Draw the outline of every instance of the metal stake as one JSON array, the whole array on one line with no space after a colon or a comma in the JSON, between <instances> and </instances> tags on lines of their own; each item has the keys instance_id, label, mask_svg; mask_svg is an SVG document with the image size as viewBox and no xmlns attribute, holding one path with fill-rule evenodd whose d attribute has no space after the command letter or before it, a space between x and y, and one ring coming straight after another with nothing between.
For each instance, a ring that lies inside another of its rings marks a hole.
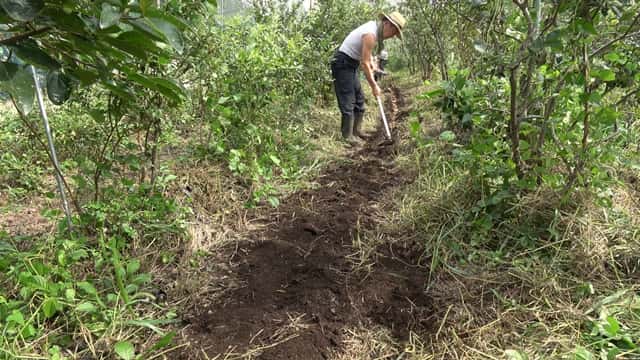
<instances>
[{"instance_id":1,"label":"metal stake","mask_svg":"<svg viewBox=\"0 0 640 360\"><path fill-rule=\"evenodd\" d=\"M43 99L43 95L37 77L35 68L31 64L30 68L33 78L36 90L36 95L45 130L47 137L51 158L53 162L55 175L58 189L62 202L62 204L66 217L68 228L70 231L72 228L71 213L64 189L62 180L62 176L56 153L52 135Z\"/></svg>"}]
</instances>

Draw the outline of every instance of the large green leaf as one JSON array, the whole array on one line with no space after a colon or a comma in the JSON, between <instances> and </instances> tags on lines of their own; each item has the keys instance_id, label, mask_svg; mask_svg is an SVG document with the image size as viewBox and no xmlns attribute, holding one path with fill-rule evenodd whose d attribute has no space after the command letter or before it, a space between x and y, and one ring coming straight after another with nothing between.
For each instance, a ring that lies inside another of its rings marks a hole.
<instances>
[{"instance_id":1,"label":"large green leaf","mask_svg":"<svg viewBox=\"0 0 640 360\"><path fill-rule=\"evenodd\" d=\"M125 100L129 100L135 97L135 95L127 85L123 83L112 80L108 80L100 83L109 90L115 95Z\"/></svg>"},{"instance_id":2,"label":"large green leaf","mask_svg":"<svg viewBox=\"0 0 640 360\"><path fill-rule=\"evenodd\" d=\"M154 41L149 41L148 37L143 33L139 31L134 29L133 31L127 31L120 34L117 37L118 40L136 47L140 49L144 49L145 51L153 53L160 54L164 52L161 48L158 47Z\"/></svg>"},{"instance_id":3,"label":"large green leaf","mask_svg":"<svg viewBox=\"0 0 640 360\"><path fill-rule=\"evenodd\" d=\"M42 310L45 317L46 318L50 318L55 314L62 309L62 305L58 302L56 298L48 298L43 302L42 306Z\"/></svg>"},{"instance_id":4,"label":"large green leaf","mask_svg":"<svg viewBox=\"0 0 640 360\"><path fill-rule=\"evenodd\" d=\"M102 3L102 8L99 25L101 29L105 29L110 27L118 23L121 17L121 13L119 8L110 4L105 2L106 3Z\"/></svg>"},{"instance_id":5,"label":"large green leaf","mask_svg":"<svg viewBox=\"0 0 640 360\"><path fill-rule=\"evenodd\" d=\"M149 19L141 18L142 19L127 20L127 23L133 26L133 27L141 32L151 39L162 42L165 42L166 40L161 32L151 23Z\"/></svg>"},{"instance_id":6,"label":"large green leaf","mask_svg":"<svg viewBox=\"0 0 640 360\"><path fill-rule=\"evenodd\" d=\"M186 26L184 22L175 17L155 11L151 11L151 8L147 17L141 19L131 20L127 22L146 35L154 39L171 45L178 53L182 53L184 46L184 39L180 29Z\"/></svg>"},{"instance_id":7,"label":"large green leaf","mask_svg":"<svg viewBox=\"0 0 640 360\"><path fill-rule=\"evenodd\" d=\"M25 22L33 20L39 13L44 7L44 0L0 0L0 6L12 19Z\"/></svg>"},{"instance_id":8,"label":"large green leaf","mask_svg":"<svg viewBox=\"0 0 640 360\"><path fill-rule=\"evenodd\" d=\"M157 29L159 29L170 45L181 55L184 49L184 39L181 32L175 25L168 21L162 18L156 17L150 17L149 19Z\"/></svg>"},{"instance_id":9,"label":"large green leaf","mask_svg":"<svg viewBox=\"0 0 640 360\"><path fill-rule=\"evenodd\" d=\"M24 114L28 114L32 111L35 98L35 87L31 73L26 65L25 66L18 69L11 80L0 84L12 97L14 99L19 111Z\"/></svg>"},{"instance_id":10,"label":"large green leaf","mask_svg":"<svg viewBox=\"0 0 640 360\"><path fill-rule=\"evenodd\" d=\"M157 86L159 91L166 96L168 96L177 101L181 101L184 94L184 90L174 82L171 80L159 77L153 77L152 80Z\"/></svg>"},{"instance_id":11,"label":"large green leaf","mask_svg":"<svg viewBox=\"0 0 640 360\"><path fill-rule=\"evenodd\" d=\"M78 34L84 34L87 30L86 22L82 20L79 14L75 13L67 13L62 8L50 6L45 8L41 13L38 22L39 24L54 27L58 29Z\"/></svg>"},{"instance_id":12,"label":"large green leaf","mask_svg":"<svg viewBox=\"0 0 640 360\"><path fill-rule=\"evenodd\" d=\"M19 67L18 65L14 63L4 62L0 62L0 81L4 81L11 80L17 71L18 71Z\"/></svg>"},{"instance_id":13,"label":"large green leaf","mask_svg":"<svg viewBox=\"0 0 640 360\"><path fill-rule=\"evenodd\" d=\"M160 93L166 97L174 101L178 102L182 100L183 91L179 86L169 80L157 77L153 77L139 74L134 72L128 72L127 75L129 79L149 89L156 91Z\"/></svg>"},{"instance_id":14,"label":"large green leaf","mask_svg":"<svg viewBox=\"0 0 640 360\"><path fill-rule=\"evenodd\" d=\"M69 77L58 70L53 70L55 71L50 71L47 77L47 93L50 100L56 105L60 105L66 101L70 96L72 89L72 82Z\"/></svg>"},{"instance_id":15,"label":"large green leaf","mask_svg":"<svg viewBox=\"0 0 640 360\"><path fill-rule=\"evenodd\" d=\"M158 18L172 24L176 27L181 31L186 30L190 25L188 22L180 18L155 8L150 8L145 16L145 17L150 18Z\"/></svg>"},{"instance_id":16,"label":"large green leaf","mask_svg":"<svg viewBox=\"0 0 640 360\"><path fill-rule=\"evenodd\" d=\"M593 69L591 75L596 78L606 82L610 81L614 81L616 77L615 73L612 70L600 68L596 68L598 69Z\"/></svg>"},{"instance_id":17,"label":"large green leaf","mask_svg":"<svg viewBox=\"0 0 640 360\"><path fill-rule=\"evenodd\" d=\"M45 68L50 69L56 69L60 68L60 64L54 59L41 49L35 41L31 40L26 40L10 47L15 51L15 55L23 61L36 66Z\"/></svg>"},{"instance_id":18,"label":"large green leaf","mask_svg":"<svg viewBox=\"0 0 640 360\"><path fill-rule=\"evenodd\" d=\"M87 70L78 68L69 69L69 75L79 81L82 85L86 86L95 83L99 77L99 74L92 71Z\"/></svg>"},{"instance_id":19,"label":"large green leaf","mask_svg":"<svg viewBox=\"0 0 640 360\"><path fill-rule=\"evenodd\" d=\"M148 60L148 54L143 47L131 42L123 41L117 38L105 37L104 41L115 48L122 51L134 56L139 59L144 60Z\"/></svg>"},{"instance_id":20,"label":"large green leaf","mask_svg":"<svg viewBox=\"0 0 640 360\"><path fill-rule=\"evenodd\" d=\"M148 36L136 29L135 30L123 32L115 38L111 37L105 37L104 41L120 50L121 50L143 60L147 60L150 54L160 54L164 53L164 50L158 47L155 41L151 41Z\"/></svg>"}]
</instances>

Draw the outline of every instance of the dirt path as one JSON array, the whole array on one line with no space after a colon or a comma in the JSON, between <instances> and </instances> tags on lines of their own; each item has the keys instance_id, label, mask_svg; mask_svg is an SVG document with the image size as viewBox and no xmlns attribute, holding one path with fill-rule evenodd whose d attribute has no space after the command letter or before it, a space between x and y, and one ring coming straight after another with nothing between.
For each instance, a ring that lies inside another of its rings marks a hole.
<instances>
[{"instance_id":1,"label":"dirt path","mask_svg":"<svg viewBox=\"0 0 640 360\"><path fill-rule=\"evenodd\" d=\"M194 345L180 357L184 359L207 358L305 359L330 359L342 349L345 330L360 326L384 326L399 341L406 340L410 331L421 333L433 330L431 301L423 292L426 271L414 265L421 254L419 250L384 245L377 248L375 262L370 266L354 270L358 251L356 243L365 231L375 227L373 216L383 193L413 180L409 175L401 173L393 166L394 146L379 147L374 139L363 149L355 150L347 163L329 168L317 181L320 185L315 189L297 193L284 200L277 213L268 215L268 225L249 236L254 240L239 248L230 249L232 268L230 276L237 278L239 286L211 304L194 309L187 319L190 324L186 337ZM401 130L403 99L398 89L392 88L386 104L396 135Z\"/></svg>"}]
</instances>

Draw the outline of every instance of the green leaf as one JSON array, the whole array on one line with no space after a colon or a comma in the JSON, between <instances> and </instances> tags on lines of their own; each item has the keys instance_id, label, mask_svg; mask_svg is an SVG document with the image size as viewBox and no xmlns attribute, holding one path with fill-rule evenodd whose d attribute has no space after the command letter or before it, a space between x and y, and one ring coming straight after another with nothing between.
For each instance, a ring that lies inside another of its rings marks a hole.
<instances>
[{"instance_id":1,"label":"green leaf","mask_svg":"<svg viewBox=\"0 0 640 360\"><path fill-rule=\"evenodd\" d=\"M144 44L154 44L148 38L136 31L129 31L131 32L126 32L115 38L108 37L104 38L104 41L118 49L123 51L140 59L146 61L148 58L148 53L146 50L147 46ZM130 41L132 37L129 37L128 33L137 33L140 38L138 40ZM122 38L122 36L126 36L130 38L128 39Z\"/></svg>"},{"instance_id":2,"label":"green leaf","mask_svg":"<svg viewBox=\"0 0 640 360\"><path fill-rule=\"evenodd\" d=\"M557 49L561 49L562 47L562 38L566 35L566 31L560 29L550 32L544 39L544 45L553 48Z\"/></svg>"},{"instance_id":3,"label":"green leaf","mask_svg":"<svg viewBox=\"0 0 640 360\"><path fill-rule=\"evenodd\" d=\"M584 33L593 35L597 35L597 31L594 26L592 22L586 20L581 18L580 18L576 20L576 24L578 31Z\"/></svg>"},{"instance_id":4,"label":"green leaf","mask_svg":"<svg viewBox=\"0 0 640 360\"><path fill-rule=\"evenodd\" d=\"M439 139L443 141L450 142L454 141L456 137L455 133L452 133L454 132L447 130L449 131L445 131L440 134Z\"/></svg>"},{"instance_id":5,"label":"green leaf","mask_svg":"<svg viewBox=\"0 0 640 360\"><path fill-rule=\"evenodd\" d=\"M16 63L4 62L0 62L0 81L6 81L11 80L19 68L19 65L15 64Z\"/></svg>"},{"instance_id":6,"label":"green leaf","mask_svg":"<svg viewBox=\"0 0 640 360\"><path fill-rule=\"evenodd\" d=\"M95 287L90 283L85 281L77 283L77 287L81 289L86 293L89 295L97 295L97 291Z\"/></svg>"},{"instance_id":7,"label":"green leaf","mask_svg":"<svg viewBox=\"0 0 640 360\"><path fill-rule=\"evenodd\" d=\"M44 302L42 306L43 313L46 318L51 318L55 313L59 311L62 307L58 301L54 298L47 298Z\"/></svg>"},{"instance_id":8,"label":"green leaf","mask_svg":"<svg viewBox=\"0 0 640 360\"><path fill-rule=\"evenodd\" d=\"M39 13L44 7L44 0L0 0L0 5L5 11L12 19L24 22L33 20Z\"/></svg>"},{"instance_id":9,"label":"green leaf","mask_svg":"<svg viewBox=\"0 0 640 360\"><path fill-rule=\"evenodd\" d=\"M122 342L119 342L115 344L114 349L116 353L121 359L126 360L130 360L134 358L135 356L135 350L133 346L130 342L126 341Z\"/></svg>"},{"instance_id":10,"label":"green leaf","mask_svg":"<svg viewBox=\"0 0 640 360\"><path fill-rule=\"evenodd\" d=\"M166 97L177 102L182 101L183 92L180 87L170 80L158 77L146 76L136 73L132 71L126 71L129 79L139 84L152 90L158 91Z\"/></svg>"},{"instance_id":11,"label":"green leaf","mask_svg":"<svg viewBox=\"0 0 640 360\"><path fill-rule=\"evenodd\" d=\"M614 360L618 359L618 354L619 356L622 351L619 348L615 347L614 348L608 351L607 354L607 360Z\"/></svg>"},{"instance_id":12,"label":"green leaf","mask_svg":"<svg viewBox=\"0 0 640 360\"><path fill-rule=\"evenodd\" d=\"M272 154L272 155L269 156L271 160L275 165L279 166L281 165L281 161L280 160L277 156Z\"/></svg>"},{"instance_id":13,"label":"green leaf","mask_svg":"<svg viewBox=\"0 0 640 360\"><path fill-rule=\"evenodd\" d=\"M140 268L140 262L137 260L132 260L128 262L126 271L128 275L132 275L136 273Z\"/></svg>"},{"instance_id":14,"label":"green leaf","mask_svg":"<svg viewBox=\"0 0 640 360\"><path fill-rule=\"evenodd\" d=\"M14 323L20 325L24 325L25 323L24 317L22 313L18 310L13 310L11 314L5 319L6 323Z\"/></svg>"},{"instance_id":15,"label":"green leaf","mask_svg":"<svg viewBox=\"0 0 640 360\"><path fill-rule=\"evenodd\" d=\"M15 101L19 111L26 115L32 111L35 99L35 86L31 72L29 70L28 66L24 66L18 70L13 79L6 84L5 89L9 92Z\"/></svg>"},{"instance_id":16,"label":"green leaf","mask_svg":"<svg viewBox=\"0 0 640 360\"><path fill-rule=\"evenodd\" d=\"M127 85L110 79L102 82L102 85L109 90L115 95L123 99L129 99L136 96Z\"/></svg>"},{"instance_id":17,"label":"green leaf","mask_svg":"<svg viewBox=\"0 0 640 360\"><path fill-rule=\"evenodd\" d=\"M207 0L209 4L214 5L212 6L217 6L217 0Z\"/></svg>"},{"instance_id":18,"label":"green leaf","mask_svg":"<svg viewBox=\"0 0 640 360\"><path fill-rule=\"evenodd\" d=\"M45 19L55 19L55 24L56 30L62 30L70 32L77 34L82 34L88 31L86 24L82 19L80 14L76 13L66 12L64 10L64 4L63 7L53 6L47 7L41 12L41 16Z\"/></svg>"},{"instance_id":19,"label":"green leaf","mask_svg":"<svg viewBox=\"0 0 640 360\"><path fill-rule=\"evenodd\" d=\"M75 300L75 298L76 294L75 289L71 288L67 288L65 291L65 299L66 297L67 301L71 301Z\"/></svg>"},{"instance_id":20,"label":"green leaf","mask_svg":"<svg viewBox=\"0 0 640 360\"><path fill-rule=\"evenodd\" d=\"M166 18L160 17L149 17L149 19L152 23L161 33L171 46L180 54L182 54L184 47L184 39L180 30L172 23L166 20Z\"/></svg>"},{"instance_id":21,"label":"green leaf","mask_svg":"<svg viewBox=\"0 0 640 360\"><path fill-rule=\"evenodd\" d=\"M15 45L9 47L14 50L16 56L22 60L28 63L36 66L45 68L50 69L60 69L60 64L54 59L41 49L35 41L31 40L27 40Z\"/></svg>"},{"instance_id":22,"label":"green leaf","mask_svg":"<svg viewBox=\"0 0 640 360\"><path fill-rule=\"evenodd\" d=\"M82 85L87 86L92 84L96 82L100 75L94 72L78 68L73 69L69 69L68 71L69 75L81 83Z\"/></svg>"},{"instance_id":23,"label":"green leaf","mask_svg":"<svg viewBox=\"0 0 640 360\"><path fill-rule=\"evenodd\" d=\"M420 97L424 99L429 99L438 96L444 95L445 93L445 89L441 88L440 88L427 92L420 96Z\"/></svg>"},{"instance_id":24,"label":"green leaf","mask_svg":"<svg viewBox=\"0 0 640 360\"><path fill-rule=\"evenodd\" d=\"M50 100L56 105L60 105L66 101L70 96L72 88L71 79L69 77L58 70L53 70L55 71L50 71L47 77L47 93Z\"/></svg>"},{"instance_id":25,"label":"green leaf","mask_svg":"<svg viewBox=\"0 0 640 360\"><path fill-rule=\"evenodd\" d=\"M99 25L100 29L105 29L117 24L121 17L120 9L106 2L102 2L102 8L100 16L100 20Z\"/></svg>"},{"instance_id":26,"label":"green leaf","mask_svg":"<svg viewBox=\"0 0 640 360\"><path fill-rule=\"evenodd\" d=\"M125 44L125 46L134 46L138 48L147 52L160 54L164 51L158 47L155 42L149 40L149 38L143 33L137 30L133 30L131 31L127 31L119 35L116 39L120 42ZM126 51L126 49L122 49Z\"/></svg>"},{"instance_id":27,"label":"green leaf","mask_svg":"<svg viewBox=\"0 0 640 360\"><path fill-rule=\"evenodd\" d=\"M420 135L421 127L421 123L418 121L411 121L410 124L410 133L413 137L417 137Z\"/></svg>"},{"instance_id":28,"label":"green leaf","mask_svg":"<svg viewBox=\"0 0 640 360\"><path fill-rule=\"evenodd\" d=\"M278 198L273 196L272 196L267 199L267 200L271 206L275 208L279 206L280 202Z\"/></svg>"},{"instance_id":29,"label":"green leaf","mask_svg":"<svg viewBox=\"0 0 640 360\"><path fill-rule=\"evenodd\" d=\"M611 70L607 69L596 69L592 70L591 75L596 78L606 82L610 81L614 81L616 77L615 73Z\"/></svg>"},{"instance_id":30,"label":"green leaf","mask_svg":"<svg viewBox=\"0 0 640 360\"><path fill-rule=\"evenodd\" d=\"M35 328L32 324L28 324L27 326L22 329L21 333L22 337L26 338L30 338L35 336L37 332Z\"/></svg>"},{"instance_id":31,"label":"green leaf","mask_svg":"<svg viewBox=\"0 0 640 360\"><path fill-rule=\"evenodd\" d=\"M143 46L139 45L135 43L132 43L115 38L108 37L103 40L114 47L125 52L138 58L138 59L146 61L149 57ZM146 39L146 42L150 42L149 39Z\"/></svg>"},{"instance_id":32,"label":"green leaf","mask_svg":"<svg viewBox=\"0 0 640 360\"><path fill-rule=\"evenodd\" d=\"M89 302L85 302L78 304L76 307L76 311L80 312L91 313L95 312L96 311L96 307L93 303Z\"/></svg>"},{"instance_id":33,"label":"green leaf","mask_svg":"<svg viewBox=\"0 0 640 360\"><path fill-rule=\"evenodd\" d=\"M149 18L157 18L162 19L167 22L173 25L182 32L191 26L191 24L180 18L172 15L169 13L155 8L151 8L145 16Z\"/></svg>"},{"instance_id":34,"label":"green leaf","mask_svg":"<svg viewBox=\"0 0 640 360\"><path fill-rule=\"evenodd\" d=\"M172 331L163 336L163 337L157 341L152 348L152 352L163 348L169 345L175 336L177 334L173 331Z\"/></svg>"},{"instance_id":35,"label":"green leaf","mask_svg":"<svg viewBox=\"0 0 640 360\"><path fill-rule=\"evenodd\" d=\"M143 16L146 16L147 12L147 10L151 8L153 4L152 0L139 0L139 5L142 12Z\"/></svg>"},{"instance_id":36,"label":"green leaf","mask_svg":"<svg viewBox=\"0 0 640 360\"><path fill-rule=\"evenodd\" d=\"M137 285L143 285L143 284L151 282L151 276L148 274L144 273L138 275L131 280L131 282Z\"/></svg>"},{"instance_id":37,"label":"green leaf","mask_svg":"<svg viewBox=\"0 0 640 360\"><path fill-rule=\"evenodd\" d=\"M621 62L621 57L619 53L615 52L612 52L605 55L604 56L605 59L611 62Z\"/></svg>"},{"instance_id":38,"label":"green leaf","mask_svg":"<svg viewBox=\"0 0 640 360\"><path fill-rule=\"evenodd\" d=\"M528 360L528 356L520 351L516 350L506 350L505 353L506 357L507 355L508 360Z\"/></svg>"},{"instance_id":39,"label":"green leaf","mask_svg":"<svg viewBox=\"0 0 640 360\"><path fill-rule=\"evenodd\" d=\"M611 337L615 337L617 336L620 329L620 326L618 322L614 317L610 316L609 315L606 319L607 322L603 326L607 336Z\"/></svg>"},{"instance_id":40,"label":"green leaf","mask_svg":"<svg viewBox=\"0 0 640 360\"><path fill-rule=\"evenodd\" d=\"M575 355L574 359L577 360L592 360L594 359L594 355L584 347L579 347L575 350L574 355Z\"/></svg>"},{"instance_id":41,"label":"green leaf","mask_svg":"<svg viewBox=\"0 0 640 360\"><path fill-rule=\"evenodd\" d=\"M166 40L157 28L146 18L141 19L127 20L127 23L133 26L137 30L141 32L146 35L149 40L153 40L162 42L166 42Z\"/></svg>"}]
</instances>

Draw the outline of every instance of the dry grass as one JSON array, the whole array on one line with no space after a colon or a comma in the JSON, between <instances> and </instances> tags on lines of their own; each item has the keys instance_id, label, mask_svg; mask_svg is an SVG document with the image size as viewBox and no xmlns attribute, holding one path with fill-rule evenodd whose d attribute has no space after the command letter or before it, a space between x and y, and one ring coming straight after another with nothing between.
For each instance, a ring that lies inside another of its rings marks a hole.
<instances>
[{"instance_id":1,"label":"dry grass","mask_svg":"<svg viewBox=\"0 0 640 360\"><path fill-rule=\"evenodd\" d=\"M398 157L397 163L408 170L419 169L418 181L400 192L390 193L377 215L378 229L360 234L356 242L357 252L352 255L352 261L362 269L373 267L379 245L390 242L421 245L430 259L430 272L425 274L426 284L425 292L432 298L439 322L437 333L418 334L402 344L375 329L360 329L349 334L347 342L349 346L339 359L494 359L515 358L517 352L531 359L573 359L577 350L586 347L596 354L599 346L609 346L601 329L611 314L621 323L622 332L637 340L640 327L640 297L636 296L640 274L640 203L638 199L638 171L625 170L618 175L624 182L611 187L612 207L603 206L587 191L574 193L568 205L560 203L556 194L546 189L517 198L504 216L487 234L480 234L473 226L473 207L482 197L481 192L474 192L468 174L450 164L446 145L437 143L433 146ZM413 112L411 121L420 121L430 128L424 135L434 137L439 134L440 123L438 117ZM615 358L636 359L638 354L624 353ZM400 146L409 150L417 145L410 140ZM380 355L371 349L391 349Z\"/></svg>"},{"instance_id":2,"label":"dry grass","mask_svg":"<svg viewBox=\"0 0 640 360\"><path fill-rule=\"evenodd\" d=\"M630 303L637 307L638 298L633 296L640 266L639 208L630 188L623 186L613 188L615 203L610 209L596 205L592 196L577 193L572 201L575 206L562 208L548 192L533 193L523 198L510 210L510 217L492 231L500 241L473 243L473 228L469 226L469 212L479 196L472 193L464 175L442 165L439 159L431 159L436 162L427 168L436 170L421 176L419 181L405 191L404 196L393 195L389 200L396 208L380 220L381 226L377 233L368 234L359 239L360 254L354 255L360 263L375 257L374 250L381 242L381 237L394 237L396 241L422 244L431 259L431 272L424 275L427 280L426 291L433 300L440 323L437 333L421 335L412 342L420 344L418 353L405 358L428 359L503 359L507 350L517 350L535 359L570 358L580 344L585 345L585 335L591 331L591 325L602 317L598 302L617 291L626 290L626 294L608 306L614 306L621 319L627 319L626 327L639 322L632 312L619 310ZM537 236L534 247L518 245L517 238L529 226ZM358 336L364 348L378 346L377 341L368 337ZM534 225L544 231L534 230Z\"/></svg>"}]
</instances>

